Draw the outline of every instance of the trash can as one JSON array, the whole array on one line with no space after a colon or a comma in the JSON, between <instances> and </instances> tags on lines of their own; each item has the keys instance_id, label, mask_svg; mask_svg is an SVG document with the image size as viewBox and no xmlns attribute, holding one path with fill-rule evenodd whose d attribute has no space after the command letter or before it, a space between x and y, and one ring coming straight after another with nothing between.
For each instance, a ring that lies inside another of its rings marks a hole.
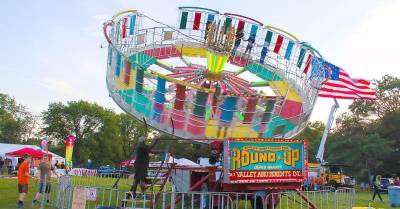
<instances>
[{"instance_id":1,"label":"trash can","mask_svg":"<svg viewBox=\"0 0 400 209\"><path fill-rule=\"evenodd\" d=\"M400 186L389 186L388 189L389 200L391 207L400 207Z\"/></svg>"}]
</instances>

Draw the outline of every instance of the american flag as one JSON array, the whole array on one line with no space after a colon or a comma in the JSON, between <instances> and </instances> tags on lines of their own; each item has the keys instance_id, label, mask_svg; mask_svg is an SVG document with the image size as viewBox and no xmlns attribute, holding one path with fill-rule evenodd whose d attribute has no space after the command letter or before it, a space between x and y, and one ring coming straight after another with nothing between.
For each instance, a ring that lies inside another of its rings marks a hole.
<instances>
[{"instance_id":1,"label":"american flag","mask_svg":"<svg viewBox=\"0 0 400 209\"><path fill-rule=\"evenodd\" d=\"M375 90L370 88L370 82L366 80L362 79L356 79L352 78L342 69L328 62L325 61L321 63L324 67L326 81L322 85L320 89L319 96L322 97L342 99L351 99L372 100L376 100Z\"/></svg>"}]
</instances>

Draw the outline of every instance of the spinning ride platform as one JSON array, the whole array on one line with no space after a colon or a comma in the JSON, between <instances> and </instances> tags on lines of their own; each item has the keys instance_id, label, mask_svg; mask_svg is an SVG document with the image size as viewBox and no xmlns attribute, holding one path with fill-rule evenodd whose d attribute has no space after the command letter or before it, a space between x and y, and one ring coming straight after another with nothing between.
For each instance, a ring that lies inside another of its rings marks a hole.
<instances>
[{"instance_id":1,"label":"spinning ride platform","mask_svg":"<svg viewBox=\"0 0 400 209\"><path fill-rule=\"evenodd\" d=\"M135 10L129 10L118 13L104 24L104 34L108 42L107 79L107 86L111 97L123 110L140 120L145 118L147 123L158 130L172 134L172 125L175 130L174 135L184 139L206 139L215 140L229 138L292 138L304 128L314 107L320 87L325 78L319 62L312 62L311 58L317 52L307 44L300 42L296 37L285 31L275 27L265 25L257 20L241 15L229 13L221 13L211 9L196 7L179 7L179 19L175 27L165 24Z\"/></svg>"}]
</instances>

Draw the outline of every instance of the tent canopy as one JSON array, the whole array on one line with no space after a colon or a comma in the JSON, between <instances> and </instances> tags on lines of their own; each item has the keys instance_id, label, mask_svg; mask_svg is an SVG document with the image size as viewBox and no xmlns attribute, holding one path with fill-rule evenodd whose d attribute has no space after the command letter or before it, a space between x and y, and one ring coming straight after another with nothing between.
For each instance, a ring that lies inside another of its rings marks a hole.
<instances>
[{"instance_id":1,"label":"tent canopy","mask_svg":"<svg viewBox=\"0 0 400 209\"><path fill-rule=\"evenodd\" d=\"M26 154L30 155L30 156L38 158L42 158L46 153L39 150L37 150L30 148L23 148L18 150L6 153L5 155L8 156L18 157L22 157ZM47 154L50 156L51 158L51 154Z\"/></svg>"},{"instance_id":2,"label":"tent canopy","mask_svg":"<svg viewBox=\"0 0 400 209\"><path fill-rule=\"evenodd\" d=\"M199 167L200 167L200 165L188 159L184 158L180 158L178 159L171 156L167 159L169 160L165 162L164 166L166 166L167 163L174 163L179 166ZM120 164L120 166L133 166L136 160L136 157L132 157L131 159L127 159L122 161ZM156 162L150 162L149 167L158 167L163 163L160 161Z\"/></svg>"}]
</instances>

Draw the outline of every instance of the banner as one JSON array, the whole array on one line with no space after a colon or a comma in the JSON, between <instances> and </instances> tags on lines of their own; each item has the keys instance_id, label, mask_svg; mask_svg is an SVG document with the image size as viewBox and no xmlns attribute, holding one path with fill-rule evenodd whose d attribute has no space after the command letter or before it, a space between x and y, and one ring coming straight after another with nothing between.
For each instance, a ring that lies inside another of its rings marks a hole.
<instances>
[{"instance_id":1,"label":"banner","mask_svg":"<svg viewBox=\"0 0 400 209\"><path fill-rule=\"evenodd\" d=\"M267 183L290 182L302 182L306 178L307 172L307 158L305 155L305 149L306 145L305 141L299 140L273 139L263 139L245 140L236 139L234 140L228 140L224 146L224 168L227 178L225 179L227 183Z\"/></svg>"},{"instance_id":2,"label":"banner","mask_svg":"<svg viewBox=\"0 0 400 209\"><path fill-rule=\"evenodd\" d=\"M71 135L67 137L66 142L66 152L65 159L66 163L65 163L68 168L72 168L72 157L74 144L75 140L75 137Z\"/></svg>"}]
</instances>

